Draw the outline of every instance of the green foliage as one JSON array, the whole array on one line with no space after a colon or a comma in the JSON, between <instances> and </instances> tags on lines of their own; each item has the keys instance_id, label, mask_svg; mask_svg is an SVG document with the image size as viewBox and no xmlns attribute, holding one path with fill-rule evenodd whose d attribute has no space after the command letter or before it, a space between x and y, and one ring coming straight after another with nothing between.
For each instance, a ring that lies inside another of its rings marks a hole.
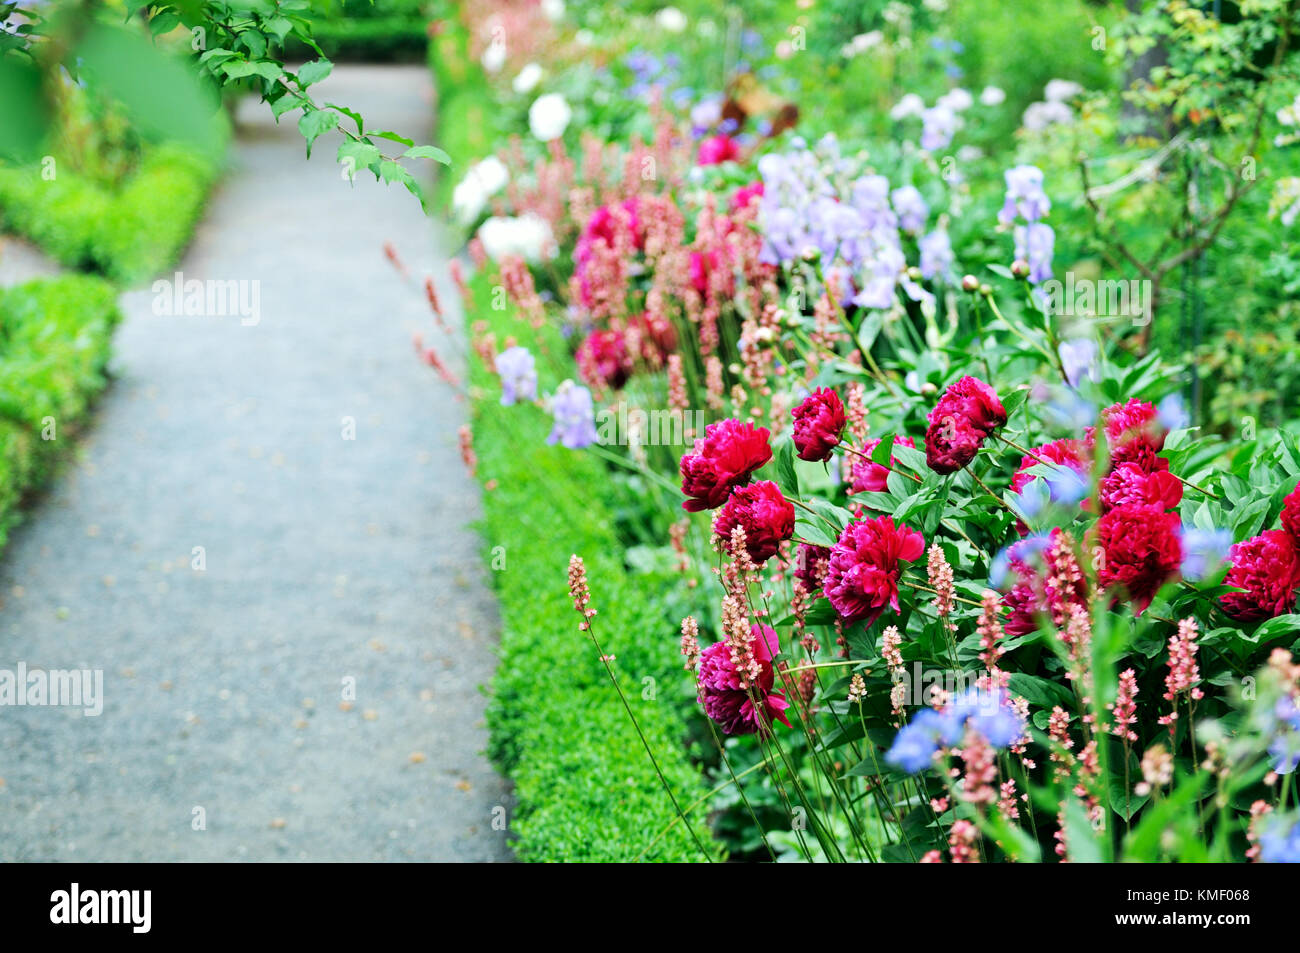
<instances>
[{"instance_id":1,"label":"green foliage","mask_svg":"<svg viewBox=\"0 0 1300 953\"><path fill-rule=\"evenodd\" d=\"M114 288L102 280L84 276L69 276L32 282L0 290L0 545L16 517L15 508L25 491L44 481L59 449L68 445L65 436L75 427L106 382L105 367L108 356L112 329L119 319Z\"/></svg>"},{"instance_id":2,"label":"green foliage","mask_svg":"<svg viewBox=\"0 0 1300 953\"><path fill-rule=\"evenodd\" d=\"M119 188L106 187L70 170L56 170L53 180L44 178L42 166L0 167L0 226L28 237L65 266L96 270L120 282L138 281L160 272L177 258L198 219L217 170L215 164L183 146L165 145L147 150L135 171Z\"/></svg>"},{"instance_id":3,"label":"green foliage","mask_svg":"<svg viewBox=\"0 0 1300 953\"><path fill-rule=\"evenodd\" d=\"M320 52L335 61L390 62L418 62L424 59L428 44L428 18L425 0L344 0L340 3L323 0L312 0L313 38ZM285 57L291 59L310 59L317 52L291 33L285 40Z\"/></svg>"},{"instance_id":4,"label":"green foliage","mask_svg":"<svg viewBox=\"0 0 1300 953\"><path fill-rule=\"evenodd\" d=\"M591 588L595 630L605 653L616 655L615 668L624 692L680 803L685 807L703 793L700 775L687 758L685 716L694 699L683 688L675 618L667 612L673 580L662 572L636 573L625 567L610 508L609 477L594 457L543 443L550 423L539 409L528 405L502 407L487 395L475 403L475 426L480 478L496 483L484 496L484 543L505 558L505 568L494 573L502 615L501 659L488 712L491 756L514 781L518 806L511 824L520 858L531 861L626 861L634 859L676 816L589 638L577 628L580 621L566 590L566 566L573 552L585 558ZM679 823L644 854L646 859L669 861L700 860L700 853ZM490 307L491 288L481 276L473 283L480 308L500 337L527 329L527 324ZM472 378L489 396L496 393L489 372L476 362ZM709 846L700 815L692 821Z\"/></svg>"}]
</instances>

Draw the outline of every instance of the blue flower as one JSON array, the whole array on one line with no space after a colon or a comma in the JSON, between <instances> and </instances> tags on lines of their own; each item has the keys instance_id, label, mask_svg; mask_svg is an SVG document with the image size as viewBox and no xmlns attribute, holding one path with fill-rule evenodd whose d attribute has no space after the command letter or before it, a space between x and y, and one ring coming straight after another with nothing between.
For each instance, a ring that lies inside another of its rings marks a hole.
<instances>
[{"instance_id":1,"label":"blue flower","mask_svg":"<svg viewBox=\"0 0 1300 953\"><path fill-rule=\"evenodd\" d=\"M1098 345L1094 340L1087 338L1079 338L1060 342L1058 352L1070 387L1077 388L1084 377L1095 382L1101 379L1098 364Z\"/></svg>"},{"instance_id":2,"label":"blue flower","mask_svg":"<svg viewBox=\"0 0 1300 953\"><path fill-rule=\"evenodd\" d=\"M1181 537L1182 550L1184 554L1181 569L1182 576L1192 582L1198 582L1207 578L1227 557L1233 542L1233 537L1230 531L1222 529L1202 529L1195 527L1184 527Z\"/></svg>"},{"instance_id":3,"label":"blue flower","mask_svg":"<svg viewBox=\"0 0 1300 953\"><path fill-rule=\"evenodd\" d=\"M598 436L594 424L594 412L591 394L587 387L574 384L571 380L566 380L559 387L552 400L553 428L546 442L553 445L557 442L570 449L579 449L597 442Z\"/></svg>"},{"instance_id":4,"label":"blue flower","mask_svg":"<svg viewBox=\"0 0 1300 953\"><path fill-rule=\"evenodd\" d=\"M1300 863L1300 823L1291 823L1289 830L1284 829L1287 822L1279 818L1269 825L1261 835L1259 841L1261 849L1260 860L1266 863Z\"/></svg>"},{"instance_id":5,"label":"blue flower","mask_svg":"<svg viewBox=\"0 0 1300 953\"><path fill-rule=\"evenodd\" d=\"M1190 419L1181 395L1176 392L1170 394L1160 401L1158 408L1158 421L1168 430L1184 429L1190 425Z\"/></svg>"},{"instance_id":6,"label":"blue flower","mask_svg":"<svg viewBox=\"0 0 1300 953\"><path fill-rule=\"evenodd\" d=\"M534 359L528 349L520 346L514 346L497 355L494 364L496 371L500 377L502 386L502 394L500 402L503 406L510 406L520 400L536 400L538 379Z\"/></svg>"},{"instance_id":7,"label":"blue flower","mask_svg":"<svg viewBox=\"0 0 1300 953\"><path fill-rule=\"evenodd\" d=\"M1004 748L1023 736L1025 728L1023 720L1010 706L1010 701L1005 691L1000 689L984 690L974 687L963 694L950 707L948 714L959 725L966 724L983 736L993 747Z\"/></svg>"},{"instance_id":8,"label":"blue flower","mask_svg":"<svg viewBox=\"0 0 1300 953\"><path fill-rule=\"evenodd\" d=\"M929 767L938 748L940 737L951 732L946 717L928 707L917 713L909 723L899 730L891 747L885 756L887 762L913 774L917 773Z\"/></svg>"},{"instance_id":9,"label":"blue flower","mask_svg":"<svg viewBox=\"0 0 1300 953\"><path fill-rule=\"evenodd\" d=\"M1044 479L1049 488L1051 501L1060 504L1077 504L1088 495L1089 487L1084 477L1068 466L1062 466L1047 474Z\"/></svg>"}]
</instances>

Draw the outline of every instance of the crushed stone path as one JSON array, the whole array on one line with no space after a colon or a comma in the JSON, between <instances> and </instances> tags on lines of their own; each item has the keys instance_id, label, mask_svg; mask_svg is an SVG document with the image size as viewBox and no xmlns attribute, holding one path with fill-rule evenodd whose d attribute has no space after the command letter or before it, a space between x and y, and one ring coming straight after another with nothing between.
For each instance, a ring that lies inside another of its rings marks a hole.
<instances>
[{"instance_id":1,"label":"crushed stone path","mask_svg":"<svg viewBox=\"0 0 1300 953\"><path fill-rule=\"evenodd\" d=\"M468 410L412 351L412 332L437 340L420 285L431 272L448 307L456 299L432 227L408 192L360 179L349 189L325 139L308 162L292 118L277 128L265 106L244 102L230 166L179 269L188 279L258 282L257 315L158 315L151 286L125 292L111 385L70 465L29 513L0 559L0 669L89 669L103 672L103 714L40 706L0 708L0 861L507 861L508 788L484 759L483 692L494 665L495 611L472 522L480 512L478 489L460 460L456 433ZM393 129L429 142L433 103L426 69L338 65L317 98L358 108L372 128ZM410 271L405 280L384 255L389 242Z\"/></svg>"}]
</instances>

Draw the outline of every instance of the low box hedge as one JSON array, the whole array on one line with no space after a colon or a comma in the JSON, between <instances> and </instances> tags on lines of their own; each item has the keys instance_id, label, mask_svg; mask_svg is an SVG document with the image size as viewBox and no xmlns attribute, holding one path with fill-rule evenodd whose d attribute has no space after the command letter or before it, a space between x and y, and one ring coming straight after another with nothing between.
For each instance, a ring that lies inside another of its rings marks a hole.
<instances>
[{"instance_id":1,"label":"low box hedge","mask_svg":"<svg viewBox=\"0 0 1300 953\"><path fill-rule=\"evenodd\" d=\"M679 653L677 607L673 594L681 580L666 574L631 571L615 529L609 474L599 459L588 453L545 444L551 421L542 409L530 404L501 407L499 383L486 367L472 357L473 415L479 478L485 481L483 532L502 614L500 664L493 682L488 713L491 757L514 780L517 808L511 823L518 858L529 861L697 861L705 858L681 823L672 826L676 814L590 639L582 632L566 586L569 555L580 554L587 565L597 635L605 652L613 655L622 688L679 802L684 808L704 794L703 780L688 751L686 716L694 699ZM491 310L492 284L481 275L472 284L476 304L469 317L488 319L498 340L531 332L512 312ZM721 852L698 809L691 821L705 848L716 858ZM553 348L565 347L556 333Z\"/></svg>"},{"instance_id":2,"label":"low box hedge","mask_svg":"<svg viewBox=\"0 0 1300 953\"><path fill-rule=\"evenodd\" d=\"M89 276L69 275L0 289L0 546L17 516L17 505L26 491L44 482L70 434L107 382L106 370L113 328L120 318L116 289L106 281Z\"/></svg>"},{"instance_id":3,"label":"low box hedge","mask_svg":"<svg viewBox=\"0 0 1300 953\"><path fill-rule=\"evenodd\" d=\"M120 189L112 191L67 170L58 170L54 178L45 180L40 166L0 167L0 228L26 236L67 267L97 271L118 282L136 282L161 272L177 258L193 231L218 170L216 162L181 146L168 144L151 148L142 158L139 166Z\"/></svg>"}]
</instances>

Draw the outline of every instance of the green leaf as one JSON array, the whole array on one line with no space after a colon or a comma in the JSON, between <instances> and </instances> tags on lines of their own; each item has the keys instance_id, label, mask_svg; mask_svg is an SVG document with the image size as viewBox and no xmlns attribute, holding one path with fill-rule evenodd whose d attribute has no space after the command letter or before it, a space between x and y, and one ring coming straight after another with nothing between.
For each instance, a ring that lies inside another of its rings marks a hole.
<instances>
[{"instance_id":1,"label":"green leaf","mask_svg":"<svg viewBox=\"0 0 1300 953\"><path fill-rule=\"evenodd\" d=\"M365 135L363 117L358 113L348 108L332 103L325 103L326 107L337 111L350 118L355 124L359 135Z\"/></svg>"},{"instance_id":2,"label":"green leaf","mask_svg":"<svg viewBox=\"0 0 1300 953\"><path fill-rule=\"evenodd\" d=\"M414 141L393 131L374 131L370 135L392 141L397 142L409 147L414 145Z\"/></svg>"},{"instance_id":3,"label":"green leaf","mask_svg":"<svg viewBox=\"0 0 1300 953\"><path fill-rule=\"evenodd\" d=\"M306 63L297 72L298 83L304 89L323 80L330 75L333 65L331 61L322 59Z\"/></svg>"},{"instance_id":4,"label":"green leaf","mask_svg":"<svg viewBox=\"0 0 1300 953\"><path fill-rule=\"evenodd\" d=\"M1150 794L1140 796L1130 791L1125 790L1123 774L1117 771L1111 774L1108 786L1108 793L1111 809L1125 821L1130 821L1135 814L1150 801Z\"/></svg>"},{"instance_id":5,"label":"green leaf","mask_svg":"<svg viewBox=\"0 0 1300 953\"><path fill-rule=\"evenodd\" d=\"M349 139L344 139L339 146L337 156L339 163L352 162L352 170L353 174L363 169L368 169L375 173L377 180L379 175L376 167L383 157L381 151L374 145L368 142Z\"/></svg>"},{"instance_id":6,"label":"green leaf","mask_svg":"<svg viewBox=\"0 0 1300 953\"><path fill-rule=\"evenodd\" d=\"M1040 708L1049 709L1055 706L1060 706L1069 712L1073 706L1073 697L1069 691L1055 682L1040 677L1018 672L1009 675L1009 688L1012 693L1023 697L1032 704Z\"/></svg>"},{"instance_id":7,"label":"green leaf","mask_svg":"<svg viewBox=\"0 0 1300 953\"><path fill-rule=\"evenodd\" d=\"M325 132L338 126L340 120L338 113L326 110L314 109L305 113L299 120L299 129L306 141L307 156L310 157L312 146L318 137Z\"/></svg>"},{"instance_id":8,"label":"green leaf","mask_svg":"<svg viewBox=\"0 0 1300 953\"><path fill-rule=\"evenodd\" d=\"M432 159L444 165L450 165L451 161L451 157L444 150L432 145L424 145L410 148L402 156L406 158L425 158Z\"/></svg>"},{"instance_id":9,"label":"green leaf","mask_svg":"<svg viewBox=\"0 0 1300 953\"><path fill-rule=\"evenodd\" d=\"M149 19L149 28L152 36L156 37L172 30L180 23L180 14L174 9L164 9Z\"/></svg>"},{"instance_id":10,"label":"green leaf","mask_svg":"<svg viewBox=\"0 0 1300 953\"><path fill-rule=\"evenodd\" d=\"M776 456L777 483L787 496L796 498L800 495L797 477L793 464L794 450L792 441L786 440L779 445Z\"/></svg>"}]
</instances>

